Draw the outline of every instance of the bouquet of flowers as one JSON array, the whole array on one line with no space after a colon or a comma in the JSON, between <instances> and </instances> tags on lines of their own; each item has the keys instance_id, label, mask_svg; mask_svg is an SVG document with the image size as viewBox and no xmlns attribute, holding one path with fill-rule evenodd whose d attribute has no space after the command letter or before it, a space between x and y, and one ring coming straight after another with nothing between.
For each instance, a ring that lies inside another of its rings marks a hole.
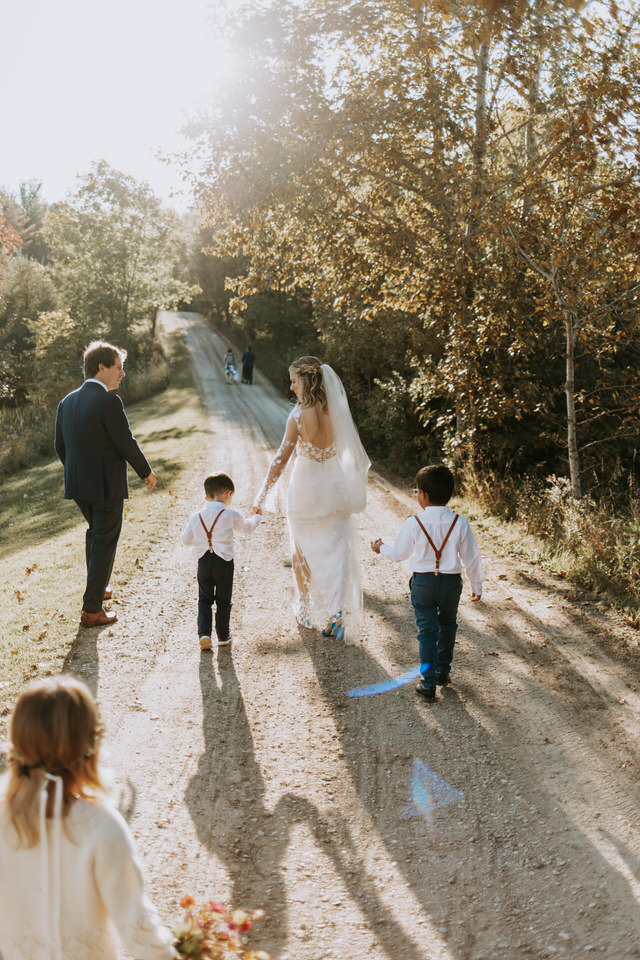
<instances>
[{"instance_id":1,"label":"bouquet of flowers","mask_svg":"<svg viewBox=\"0 0 640 960\"><path fill-rule=\"evenodd\" d=\"M185 911L184 920L173 930L174 938L174 947L180 957L207 960L270 960L270 955L263 951L244 951L245 935L252 927L254 920L263 915L263 911L253 911L251 914L239 909L231 911L222 903L212 900L198 907L193 898L187 895L182 898L180 905Z\"/></svg>"}]
</instances>

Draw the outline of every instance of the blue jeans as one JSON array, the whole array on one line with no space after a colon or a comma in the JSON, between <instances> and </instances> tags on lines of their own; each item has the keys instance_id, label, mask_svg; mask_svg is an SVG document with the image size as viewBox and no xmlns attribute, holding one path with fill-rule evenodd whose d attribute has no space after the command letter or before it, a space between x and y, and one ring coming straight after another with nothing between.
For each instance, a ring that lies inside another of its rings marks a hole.
<instances>
[{"instance_id":1,"label":"blue jeans","mask_svg":"<svg viewBox=\"0 0 640 960\"><path fill-rule=\"evenodd\" d=\"M422 686L427 687L436 687L436 676L449 672L452 661L457 627L457 612L462 589L462 578L460 574L440 574L419 572L413 574L410 583L412 603L417 623L420 661L421 665L429 665L422 673Z\"/></svg>"}]
</instances>

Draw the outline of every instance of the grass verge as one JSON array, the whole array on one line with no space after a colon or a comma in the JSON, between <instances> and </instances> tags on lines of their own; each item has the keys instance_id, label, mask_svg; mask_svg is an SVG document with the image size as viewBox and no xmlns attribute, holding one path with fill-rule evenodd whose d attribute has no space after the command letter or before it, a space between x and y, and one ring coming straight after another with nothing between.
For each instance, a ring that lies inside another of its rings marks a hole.
<instances>
[{"instance_id":1,"label":"grass verge","mask_svg":"<svg viewBox=\"0 0 640 960\"><path fill-rule=\"evenodd\" d=\"M0 730L4 727L6 717L19 689L29 679L59 672L77 634L85 581L84 536L86 525L73 501L63 500L63 475L60 460L52 458L5 480L0 486L0 713ZM208 419L192 381L187 350L179 332L166 326L162 333L163 345L171 365L171 382L165 391L126 409L134 433L158 477L158 487L150 494L136 476L130 477L130 499L125 502L125 517L113 579L115 588L124 585L147 553L165 534L178 489L200 459L207 445Z\"/></svg>"}]
</instances>

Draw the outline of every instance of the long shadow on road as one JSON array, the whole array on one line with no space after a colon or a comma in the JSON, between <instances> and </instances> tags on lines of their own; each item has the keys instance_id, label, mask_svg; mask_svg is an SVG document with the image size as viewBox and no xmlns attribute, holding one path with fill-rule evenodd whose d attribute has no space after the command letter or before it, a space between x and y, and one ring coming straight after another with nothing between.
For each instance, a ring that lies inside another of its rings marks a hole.
<instances>
[{"instance_id":1,"label":"long shadow on road","mask_svg":"<svg viewBox=\"0 0 640 960\"><path fill-rule=\"evenodd\" d=\"M268 903L267 934L276 946L283 943L286 938L287 916L282 861L288 842L289 821L277 810L272 814L264 804L265 787L262 774L255 757L254 746L231 652L225 648L219 650L219 682L209 653L202 653L199 671L203 708L203 729L205 746L196 773L187 786L185 800L201 843L222 861L232 883L231 903L246 908L264 908ZM225 823L225 833L219 825Z\"/></svg>"},{"instance_id":2,"label":"long shadow on road","mask_svg":"<svg viewBox=\"0 0 640 960\"><path fill-rule=\"evenodd\" d=\"M386 947L389 959L421 960L421 956L394 918L393 913L364 870L353 868L357 851L341 817L326 817L306 798L287 793L280 798L273 812L266 809L264 778L255 757L253 741L231 653L226 649L219 652L219 682L209 654L202 654L199 673L203 704L204 750L199 760L197 772L188 785L185 798L200 841L223 862L232 884L231 900L234 905L266 909L267 917L260 927L266 931L262 945L276 958L285 949L288 936L287 898L282 866L289 844L292 827L300 823L307 824L318 846L328 858ZM221 832L220 823L226 823L226 832Z\"/></svg>"},{"instance_id":3,"label":"long shadow on road","mask_svg":"<svg viewBox=\"0 0 640 960\"><path fill-rule=\"evenodd\" d=\"M428 921L442 934L450 957L467 960L491 942L494 960L510 960L531 955L548 956L548 946L563 950L568 928L573 941L597 942L607 958L619 960L621 942L628 946L637 934L637 923L620 930L616 946L616 919L613 909L596 934L589 920L588 901L611 902L628 925L638 909L628 884L572 820L542 782L526 778L527 745L521 743L517 717L508 701L476 710L472 694L447 688L434 706L417 702L412 685L388 694L347 700L344 693L352 688L389 679L389 675L365 649L329 645L304 634L303 639L313 661L323 697L332 710L353 785L382 842ZM465 793L465 800L434 812L429 825L420 819L403 819L403 811L410 792L413 759L420 759L440 776ZM397 604L389 608L390 645L402 672L415 664ZM465 641L473 646L472 656L480 657L488 638L465 628ZM392 959L413 955L397 942L395 950L387 949ZM384 923L372 923L372 928L385 948ZM369 597L366 606L384 610L384 600ZM388 904L394 914L402 911L403 903ZM336 682L336 661L339 665L340 690Z\"/></svg>"}]
</instances>

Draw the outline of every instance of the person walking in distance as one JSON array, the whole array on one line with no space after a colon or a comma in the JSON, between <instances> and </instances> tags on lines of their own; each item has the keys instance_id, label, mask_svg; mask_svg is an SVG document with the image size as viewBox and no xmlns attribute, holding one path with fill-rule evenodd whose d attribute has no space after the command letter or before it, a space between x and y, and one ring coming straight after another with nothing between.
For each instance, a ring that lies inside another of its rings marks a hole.
<instances>
[{"instance_id":1,"label":"person walking in distance","mask_svg":"<svg viewBox=\"0 0 640 960\"><path fill-rule=\"evenodd\" d=\"M93 341L83 354L84 384L63 398L58 407L55 431L55 449L64 466L65 498L74 500L88 523L86 535L86 555L87 577L80 623L87 627L114 623L118 619L114 612L104 610L103 601L110 598L109 583L122 524L123 500L128 497L127 462L152 491L157 479L131 432L121 399L115 392L125 375L123 367L127 355L125 350L105 342Z\"/></svg>"},{"instance_id":2,"label":"person walking in distance","mask_svg":"<svg viewBox=\"0 0 640 960\"><path fill-rule=\"evenodd\" d=\"M255 362L255 354L250 344L242 355L242 383L251 385L253 378L253 370Z\"/></svg>"}]
</instances>

